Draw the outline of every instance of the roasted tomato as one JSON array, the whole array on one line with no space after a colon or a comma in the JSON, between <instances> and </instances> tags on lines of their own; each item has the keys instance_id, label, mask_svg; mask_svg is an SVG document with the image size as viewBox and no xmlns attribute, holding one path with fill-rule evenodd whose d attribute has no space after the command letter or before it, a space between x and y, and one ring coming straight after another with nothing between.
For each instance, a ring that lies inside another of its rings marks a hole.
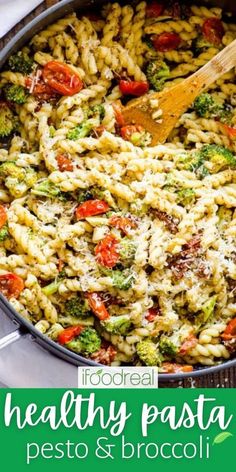
<instances>
[{"instance_id":1,"label":"roasted tomato","mask_svg":"<svg viewBox=\"0 0 236 472\"><path fill-rule=\"evenodd\" d=\"M0 206L0 228L2 228L5 224L7 220L7 214L5 209L1 204Z\"/></svg>"},{"instance_id":2,"label":"roasted tomato","mask_svg":"<svg viewBox=\"0 0 236 472\"><path fill-rule=\"evenodd\" d=\"M126 235L130 233L130 230L136 228L137 226L136 222L127 217L123 217L115 216L115 215L110 218L108 224L116 228L121 230Z\"/></svg>"},{"instance_id":3,"label":"roasted tomato","mask_svg":"<svg viewBox=\"0 0 236 472\"><path fill-rule=\"evenodd\" d=\"M160 309L157 307L151 307L153 308L149 308L146 316L145 317L147 321L152 322L155 320L158 315L160 315Z\"/></svg>"},{"instance_id":4,"label":"roasted tomato","mask_svg":"<svg viewBox=\"0 0 236 472\"><path fill-rule=\"evenodd\" d=\"M148 3L146 9L146 14L147 18L154 18L159 16L163 13L164 9L164 5L158 2L154 1Z\"/></svg>"},{"instance_id":5,"label":"roasted tomato","mask_svg":"<svg viewBox=\"0 0 236 472\"><path fill-rule=\"evenodd\" d=\"M179 354L184 355L188 353L188 351L195 347L197 343L197 338L193 335L189 335L189 336L183 343L180 348L179 353Z\"/></svg>"},{"instance_id":6,"label":"roasted tomato","mask_svg":"<svg viewBox=\"0 0 236 472\"><path fill-rule=\"evenodd\" d=\"M120 90L123 95L130 95L138 97L148 92L149 88L149 86L148 82L140 81L139 81L120 80L119 86Z\"/></svg>"},{"instance_id":7,"label":"roasted tomato","mask_svg":"<svg viewBox=\"0 0 236 472\"><path fill-rule=\"evenodd\" d=\"M44 66L42 74L45 83L47 84L59 94L67 96L71 96L79 92L83 87L83 83L79 75L75 73L73 69L72 69L67 65L63 63L56 61L50 61Z\"/></svg>"},{"instance_id":8,"label":"roasted tomato","mask_svg":"<svg viewBox=\"0 0 236 472\"><path fill-rule=\"evenodd\" d=\"M207 18L204 22L202 26L202 33L205 38L211 43L215 45L219 45L222 41L225 31L224 32L224 27L222 22L219 18L213 17L211 18Z\"/></svg>"},{"instance_id":9,"label":"roasted tomato","mask_svg":"<svg viewBox=\"0 0 236 472\"><path fill-rule=\"evenodd\" d=\"M116 102L112 103L112 106L114 110L115 115L116 123L118 127L121 127L125 125L125 121L123 116L122 113L122 105L120 101L118 99Z\"/></svg>"},{"instance_id":10,"label":"roasted tomato","mask_svg":"<svg viewBox=\"0 0 236 472\"><path fill-rule=\"evenodd\" d=\"M191 372L193 371L193 367L191 365L187 365L168 362L163 362L162 367L162 368L163 373L180 373Z\"/></svg>"},{"instance_id":11,"label":"roasted tomato","mask_svg":"<svg viewBox=\"0 0 236 472\"><path fill-rule=\"evenodd\" d=\"M161 52L165 52L177 49L181 42L181 40L180 36L176 33L172 32L168 33L169 32L165 32L155 37L152 40L153 45L156 50Z\"/></svg>"},{"instance_id":12,"label":"roasted tomato","mask_svg":"<svg viewBox=\"0 0 236 472\"><path fill-rule=\"evenodd\" d=\"M108 318L110 316L106 308L101 296L97 293L95 292L91 292L93 293L87 293L86 296L87 299L90 307L95 316L100 320L104 320Z\"/></svg>"},{"instance_id":13,"label":"roasted tomato","mask_svg":"<svg viewBox=\"0 0 236 472\"><path fill-rule=\"evenodd\" d=\"M105 267L110 268L114 267L117 263L119 259L118 242L117 238L112 234L110 233L101 241L98 244L95 249L96 259L98 263Z\"/></svg>"},{"instance_id":14,"label":"roasted tomato","mask_svg":"<svg viewBox=\"0 0 236 472\"><path fill-rule=\"evenodd\" d=\"M235 140L236 138L236 129L235 127L231 127L225 124L222 124L224 129L228 136L231 140Z\"/></svg>"},{"instance_id":15,"label":"roasted tomato","mask_svg":"<svg viewBox=\"0 0 236 472\"><path fill-rule=\"evenodd\" d=\"M56 158L58 165L58 167L61 172L68 171L73 171L73 164L71 160L65 155L61 154L56 157Z\"/></svg>"},{"instance_id":16,"label":"roasted tomato","mask_svg":"<svg viewBox=\"0 0 236 472\"><path fill-rule=\"evenodd\" d=\"M21 292L24 288L24 283L21 277L20 277L13 273L6 273L8 274L0 275L0 292L7 298L18 298Z\"/></svg>"},{"instance_id":17,"label":"roasted tomato","mask_svg":"<svg viewBox=\"0 0 236 472\"><path fill-rule=\"evenodd\" d=\"M57 339L59 343L63 345L68 343L69 342L74 338L80 334L84 328L82 326L78 325L76 326L72 326L65 329L59 334L58 339Z\"/></svg>"},{"instance_id":18,"label":"roasted tomato","mask_svg":"<svg viewBox=\"0 0 236 472\"><path fill-rule=\"evenodd\" d=\"M225 340L231 340L236 338L236 318L233 318L228 324L223 334L222 333L222 338Z\"/></svg>"},{"instance_id":19,"label":"roasted tomato","mask_svg":"<svg viewBox=\"0 0 236 472\"><path fill-rule=\"evenodd\" d=\"M30 93L36 97L42 100L48 100L54 97L56 97L56 93L54 89L52 89L49 85L44 83L42 80L31 77L27 77L25 80L25 87L29 89Z\"/></svg>"},{"instance_id":20,"label":"roasted tomato","mask_svg":"<svg viewBox=\"0 0 236 472\"><path fill-rule=\"evenodd\" d=\"M109 210L109 206L106 201L95 199L97 200L87 200L77 207L76 212L76 217L78 220L83 219L90 216L94 216L105 213Z\"/></svg>"}]
</instances>

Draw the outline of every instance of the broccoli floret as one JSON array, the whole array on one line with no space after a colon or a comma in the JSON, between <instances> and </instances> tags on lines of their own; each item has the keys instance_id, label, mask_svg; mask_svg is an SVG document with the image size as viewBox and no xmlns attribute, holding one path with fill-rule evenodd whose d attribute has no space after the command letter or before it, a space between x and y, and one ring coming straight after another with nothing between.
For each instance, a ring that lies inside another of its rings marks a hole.
<instances>
[{"instance_id":1,"label":"broccoli floret","mask_svg":"<svg viewBox=\"0 0 236 472\"><path fill-rule=\"evenodd\" d=\"M208 170L204 164L204 157L198 152L192 152L187 155L182 156L181 155L176 163L178 168L191 171L191 172L195 172L195 173L199 179L201 179L205 177L209 173Z\"/></svg>"},{"instance_id":2,"label":"broccoli floret","mask_svg":"<svg viewBox=\"0 0 236 472\"><path fill-rule=\"evenodd\" d=\"M82 298L82 297L77 296L70 299L65 303L65 315L69 315L78 317L89 316L90 314L90 310L89 305L87 300Z\"/></svg>"},{"instance_id":3,"label":"broccoli floret","mask_svg":"<svg viewBox=\"0 0 236 472\"><path fill-rule=\"evenodd\" d=\"M24 195L29 188L34 185L37 180L37 174L34 170L29 167L26 168L18 167L14 161L6 161L0 165L0 177L4 177L4 182L5 186L9 189L9 191L14 197L18 198Z\"/></svg>"},{"instance_id":4,"label":"broccoli floret","mask_svg":"<svg viewBox=\"0 0 236 472\"><path fill-rule=\"evenodd\" d=\"M156 344L154 344L150 339L146 339L144 340L139 342L136 347L138 356L143 363L148 366L156 366L161 364L162 358L157 348Z\"/></svg>"},{"instance_id":5,"label":"broccoli floret","mask_svg":"<svg viewBox=\"0 0 236 472\"><path fill-rule=\"evenodd\" d=\"M105 115L105 109L103 105L99 104L94 106L88 110L88 118L98 116L101 121L102 121Z\"/></svg>"},{"instance_id":6,"label":"broccoli floret","mask_svg":"<svg viewBox=\"0 0 236 472\"><path fill-rule=\"evenodd\" d=\"M80 335L76 337L68 343L67 342L66 347L75 352L84 354L85 355L89 355L99 350L101 346L101 339L96 330L92 328L88 327L83 330Z\"/></svg>"},{"instance_id":7,"label":"broccoli floret","mask_svg":"<svg viewBox=\"0 0 236 472\"><path fill-rule=\"evenodd\" d=\"M94 197L92 191L92 189L87 189L85 190L80 190L76 195L76 199L78 203L82 203L88 200L92 200Z\"/></svg>"},{"instance_id":8,"label":"broccoli floret","mask_svg":"<svg viewBox=\"0 0 236 472\"><path fill-rule=\"evenodd\" d=\"M26 101L29 95L27 90L23 87L19 85L12 85L8 84L4 89L5 96L7 101L13 102L19 104L24 104Z\"/></svg>"},{"instance_id":9,"label":"broccoli floret","mask_svg":"<svg viewBox=\"0 0 236 472\"><path fill-rule=\"evenodd\" d=\"M149 82L151 86L154 90L159 91L163 89L165 82L165 81L170 75L170 70L168 66L164 61L160 60L155 60L157 61L152 61L148 63L146 71L146 75Z\"/></svg>"},{"instance_id":10,"label":"broccoli floret","mask_svg":"<svg viewBox=\"0 0 236 472\"><path fill-rule=\"evenodd\" d=\"M205 160L210 162L210 172L211 172L215 173L228 167L235 168L236 166L236 159L230 150L223 147L223 146L212 144L207 144L202 147L199 153L201 159Z\"/></svg>"},{"instance_id":11,"label":"broccoli floret","mask_svg":"<svg viewBox=\"0 0 236 472\"><path fill-rule=\"evenodd\" d=\"M10 176L11 177L19 180L23 180L25 176L25 169L21 167L18 167L14 161L6 161L0 165L0 176L6 177Z\"/></svg>"},{"instance_id":12,"label":"broccoli floret","mask_svg":"<svg viewBox=\"0 0 236 472\"><path fill-rule=\"evenodd\" d=\"M32 189L32 193L39 196L51 198L53 199L54 198L61 196L61 192L59 188L47 179L43 179L43 180L37 183Z\"/></svg>"},{"instance_id":13,"label":"broccoli floret","mask_svg":"<svg viewBox=\"0 0 236 472\"><path fill-rule=\"evenodd\" d=\"M206 50L210 47L212 47L212 44L206 40L204 36L198 36L193 42L193 49L195 50L196 54L198 54Z\"/></svg>"},{"instance_id":14,"label":"broccoli floret","mask_svg":"<svg viewBox=\"0 0 236 472\"><path fill-rule=\"evenodd\" d=\"M175 357L178 349L177 348L169 338L163 335L162 335L159 341L159 349L162 355L163 354L164 356L171 357L169 358Z\"/></svg>"},{"instance_id":15,"label":"broccoli floret","mask_svg":"<svg viewBox=\"0 0 236 472\"><path fill-rule=\"evenodd\" d=\"M213 295L209 300L207 300L202 307L203 319L202 321L205 323L212 315L214 311L215 306L217 299L217 295Z\"/></svg>"},{"instance_id":16,"label":"broccoli floret","mask_svg":"<svg viewBox=\"0 0 236 472\"><path fill-rule=\"evenodd\" d=\"M67 139L74 140L76 140L87 137L89 135L93 128L93 124L87 120L80 125L77 126L68 132L67 137Z\"/></svg>"},{"instance_id":17,"label":"broccoli floret","mask_svg":"<svg viewBox=\"0 0 236 472\"><path fill-rule=\"evenodd\" d=\"M214 100L212 96L208 93L204 93L198 96L194 103L194 108L197 114L202 117L207 118L218 118L222 122L226 123L230 123L232 116L232 110L230 105L226 104L221 104Z\"/></svg>"},{"instance_id":18,"label":"broccoli floret","mask_svg":"<svg viewBox=\"0 0 236 472\"><path fill-rule=\"evenodd\" d=\"M118 289L123 290L129 290L132 286L135 279L133 274L128 269L126 270L121 271L119 270L113 270L112 272L112 276L113 286Z\"/></svg>"},{"instance_id":19,"label":"broccoli floret","mask_svg":"<svg viewBox=\"0 0 236 472\"><path fill-rule=\"evenodd\" d=\"M133 263L135 255L137 248L136 244L131 240L128 238L126 237L122 239L119 244L119 254L121 263L125 266L129 266Z\"/></svg>"},{"instance_id":20,"label":"broccoli floret","mask_svg":"<svg viewBox=\"0 0 236 472\"><path fill-rule=\"evenodd\" d=\"M179 203L183 205L184 206L188 206L194 203L195 199L195 191L191 189L183 189L177 192L177 203Z\"/></svg>"},{"instance_id":21,"label":"broccoli floret","mask_svg":"<svg viewBox=\"0 0 236 472\"><path fill-rule=\"evenodd\" d=\"M42 288L42 292L47 296L48 296L52 295L58 291L59 286L61 282L59 280L55 281L57 280L54 281L48 285Z\"/></svg>"},{"instance_id":22,"label":"broccoli floret","mask_svg":"<svg viewBox=\"0 0 236 472\"><path fill-rule=\"evenodd\" d=\"M132 323L131 322L129 315L120 315L118 316L111 316L106 320L102 321L101 324L105 329L108 332L114 334L126 335L130 328Z\"/></svg>"},{"instance_id":23,"label":"broccoli floret","mask_svg":"<svg viewBox=\"0 0 236 472\"><path fill-rule=\"evenodd\" d=\"M5 102L0 102L0 138L6 137L10 135L16 128L16 119L13 113Z\"/></svg>"},{"instance_id":24,"label":"broccoli floret","mask_svg":"<svg viewBox=\"0 0 236 472\"><path fill-rule=\"evenodd\" d=\"M2 242L9 237L9 234L7 225L4 225L0 230L0 242Z\"/></svg>"},{"instance_id":25,"label":"broccoli floret","mask_svg":"<svg viewBox=\"0 0 236 472\"><path fill-rule=\"evenodd\" d=\"M32 71L34 63L33 59L29 58L29 56L21 51L16 54L11 56L9 59L8 63L10 70L14 71L15 72L19 72L25 75L29 74Z\"/></svg>"}]
</instances>

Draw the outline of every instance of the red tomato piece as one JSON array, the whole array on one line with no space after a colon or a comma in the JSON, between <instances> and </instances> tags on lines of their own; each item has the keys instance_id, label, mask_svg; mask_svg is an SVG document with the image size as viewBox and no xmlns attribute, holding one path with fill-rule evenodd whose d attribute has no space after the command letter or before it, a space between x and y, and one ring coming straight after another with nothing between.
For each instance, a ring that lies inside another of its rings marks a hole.
<instances>
[{"instance_id":1,"label":"red tomato piece","mask_svg":"<svg viewBox=\"0 0 236 472\"><path fill-rule=\"evenodd\" d=\"M175 363L167 362L163 362L162 366L163 372L164 373L178 373L191 372L193 371L193 367L190 365L184 365Z\"/></svg>"},{"instance_id":2,"label":"red tomato piece","mask_svg":"<svg viewBox=\"0 0 236 472\"><path fill-rule=\"evenodd\" d=\"M187 352L196 346L197 342L197 338L193 335L189 335L189 336L183 343L180 348L179 353L183 355L187 354Z\"/></svg>"},{"instance_id":3,"label":"red tomato piece","mask_svg":"<svg viewBox=\"0 0 236 472\"><path fill-rule=\"evenodd\" d=\"M71 160L66 156L62 154L60 156L59 154L56 158L58 165L59 169L61 172L68 171L73 171L73 164Z\"/></svg>"},{"instance_id":4,"label":"red tomato piece","mask_svg":"<svg viewBox=\"0 0 236 472\"><path fill-rule=\"evenodd\" d=\"M110 233L100 242L98 244L95 249L96 259L98 263L105 267L110 268L114 267L117 263L119 259L118 245L118 241L116 237L112 234Z\"/></svg>"},{"instance_id":5,"label":"red tomato piece","mask_svg":"<svg viewBox=\"0 0 236 472\"><path fill-rule=\"evenodd\" d=\"M235 127L231 127L225 124L223 124L223 127L225 131L228 135L231 140L235 140L236 138L236 129Z\"/></svg>"},{"instance_id":6,"label":"red tomato piece","mask_svg":"<svg viewBox=\"0 0 236 472\"><path fill-rule=\"evenodd\" d=\"M222 22L219 18L213 17L211 18L207 18L204 22L202 26L202 33L205 38L211 43L215 45L219 45L221 42L225 32L224 27Z\"/></svg>"},{"instance_id":7,"label":"red tomato piece","mask_svg":"<svg viewBox=\"0 0 236 472\"><path fill-rule=\"evenodd\" d=\"M172 32L168 33L169 32L165 32L155 37L152 40L153 45L156 50L161 52L165 52L177 49L181 42L181 37L176 33Z\"/></svg>"},{"instance_id":8,"label":"red tomato piece","mask_svg":"<svg viewBox=\"0 0 236 472\"><path fill-rule=\"evenodd\" d=\"M77 207L76 212L76 217L78 220L83 219L90 216L94 216L105 213L109 210L109 206L106 201L95 199L97 200L87 200Z\"/></svg>"},{"instance_id":9,"label":"red tomato piece","mask_svg":"<svg viewBox=\"0 0 236 472\"><path fill-rule=\"evenodd\" d=\"M63 345L68 343L77 336L79 336L83 329L85 329L81 326L79 325L75 326L72 326L64 329L59 335L57 341L61 344Z\"/></svg>"},{"instance_id":10,"label":"red tomato piece","mask_svg":"<svg viewBox=\"0 0 236 472\"><path fill-rule=\"evenodd\" d=\"M233 318L228 324L223 334L222 333L222 338L227 341L229 341L236 338L236 318Z\"/></svg>"},{"instance_id":11,"label":"red tomato piece","mask_svg":"<svg viewBox=\"0 0 236 472\"><path fill-rule=\"evenodd\" d=\"M18 298L21 292L24 288L24 283L21 277L20 277L13 273L6 273L8 274L0 275L0 292L7 298L12 298L10 297Z\"/></svg>"},{"instance_id":12,"label":"red tomato piece","mask_svg":"<svg viewBox=\"0 0 236 472\"><path fill-rule=\"evenodd\" d=\"M7 214L5 209L1 204L0 206L0 228L2 228L5 224L7 220Z\"/></svg>"},{"instance_id":13,"label":"red tomato piece","mask_svg":"<svg viewBox=\"0 0 236 472\"><path fill-rule=\"evenodd\" d=\"M148 92L149 88L149 84L147 82L141 81L120 80L119 85L120 90L123 95L130 95L139 97L140 96Z\"/></svg>"},{"instance_id":14,"label":"red tomato piece","mask_svg":"<svg viewBox=\"0 0 236 472\"><path fill-rule=\"evenodd\" d=\"M149 18L157 17L161 15L163 13L164 9L164 5L155 1L151 1L153 2L148 3L146 9L146 17Z\"/></svg>"},{"instance_id":15,"label":"red tomato piece","mask_svg":"<svg viewBox=\"0 0 236 472\"><path fill-rule=\"evenodd\" d=\"M121 128L121 134L122 138L128 141L132 140L131 139L131 136L135 133L144 131L144 128L140 125L127 125Z\"/></svg>"},{"instance_id":16,"label":"red tomato piece","mask_svg":"<svg viewBox=\"0 0 236 472\"><path fill-rule=\"evenodd\" d=\"M95 316L100 320L104 320L110 317L110 316L101 297L98 293L94 292L90 293L87 293L86 296L87 299L90 307Z\"/></svg>"},{"instance_id":17,"label":"red tomato piece","mask_svg":"<svg viewBox=\"0 0 236 472\"><path fill-rule=\"evenodd\" d=\"M160 309L157 307L151 307L153 308L149 308L146 316L145 317L149 322L153 322L158 315L160 315Z\"/></svg>"},{"instance_id":18,"label":"red tomato piece","mask_svg":"<svg viewBox=\"0 0 236 472\"><path fill-rule=\"evenodd\" d=\"M136 222L127 217L121 217L113 215L109 220L109 224L114 227L123 231L125 235L129 234L130 230L136 228L137 226Z\"/></svg>"},{"instance_id":19,"label":"red tomato piece","mask_svg":"<svg viewBox=\"0 0 236 472\"><path fill-rule=\"evenodd\" d=\"M67 96L71 96L79 92L83 87L83 83L81 79L78 74L77 74L67 65L57 61L50 61L44 66L42 74L43 76L44 82L54 89L59 94Z\"/></svg>"},{"instance_id":20,"label":"red tomato piece","mask_svg":"<svg viewBox=\"0 0 236 472\"><path fill-rule=\"evenodd\" d=\"M56 93L49 85L45 84L42 80L37 82L32 86L34 79L31 77L27 77L25 80L25 85L30 91L32 87L32 89L31 93L35 96L41 98L45 100L47 100L53 97L55 97Z\"/></svg>"},{"instance_id":21,"label":"red tomato piece","mask_svg":"<svg viewBox=\"0 0 236 472\"><path fill-rule=\"evenodd\" d=\"M122 105L120 101L118 100L112 104L112 106L114 110L115 115L116 123L119 127L121 127L125 125L125 121L123 116L122 113Z\"/></svg>"}]
</instances>

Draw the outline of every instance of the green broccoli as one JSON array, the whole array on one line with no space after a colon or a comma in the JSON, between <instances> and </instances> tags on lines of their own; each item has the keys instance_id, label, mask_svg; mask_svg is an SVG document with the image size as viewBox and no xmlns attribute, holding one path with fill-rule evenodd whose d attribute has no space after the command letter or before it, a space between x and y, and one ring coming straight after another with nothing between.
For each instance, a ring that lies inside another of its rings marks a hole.
<instances>
[{"instance_id":1,"label":"green broccoli","mask_svg":"<svg viewBox=\"0 0 236 472\"><path fill-rule=\"evenodd\" d=\"M199 153L200 159L210 162L210 172L216 173L228 167L235 168L236 166L236 159L230 150L223 147L223 146L212 144L206 144L200 149Z\"/></svg>"},{"instance_id":2,"label":"green broccoli","mask_svg":"<svg viewBox=\"0 0 236 472\"><path fill-rule=\"evenodd\" d=\"M167 336L162 335L159 341L159 349L162 355L172 358L173 357L175 357L178 350L176 346L173 343Z\"/></svg>"},{"instance_id":3,"label":"green broccoli","mask_svg":"<svg viewBox=\"0 0 236 472\"><path fill-rule=\"evenodd\" d=\"M213 314L217 299L217 295L215 295L210 298L210 299L206 301L202 307L202 314L203 312L202 320L205 324L207 321L212 315Z\"/></svg>"},{"instance_id":4,"label":"green broccoli","mask_svg":"<svg viewBox=\"0 0 236 472\"><path fill-rule=\"evenodd\" d=\"M0 165L0 177L4 177L4 182L5 186L9 189L9 191L15 198L19 198L25 194L27 190L33 186L37 180L37 173L33 169L29 167L25 168L21 167L18 167L14 161L6 161Z\"/></svg>"},{"instance_id":5,"label":"green broccoli","mask_svg":"<svg viewBox=\"0 0 236 472\"><path fill-rule=\"evenodd\" d=\"M100 121L102 121L105 115L105 109L103 105L101 104L99 104L92 107L88 110L88 115L89 119L91 117L95 118L96 116L99 117Z\"/></svg>"},{"instance_id":6,"label":"green broccoli","mask_svg":"<svg viewBox=\"0 0 236 472\"><path fill-rule=\"evenodd\" d=\"M184 206L188 206L194 203L195 199L195 191L191 189L183 189L177 192L177 203L178 203Z\"/></svg>"},{"instance_id":7,"label":"green broccoli","mask_svg":"<svg viewBox=\"0 0 236 472\"><path fill-rule=\"evenodd\" d=\"M119 243L119 254L122 265L126 266L126 267L131 265L132 264L134 260L137 247L135 243L127 237L124 237Z\"/></svg>"},{"instance_id":8,"label":"green broccoli","mask_svg":"<svg viewBox=\"0 0 236 472\"><path fill-rule=\"evenodd\" d=\"M26 75L30 74L33 68L34 62L28 55L20 51L16 54L11 56L8 61L8 64L11 71L15 72L19 72L25 75Z\"/></svg>"},{"instance_id":9,"label":"green broccoli","mask_svg":"<svg viewBox=\"0 0 236 472\"><path fill-rule=\"evenodd\" d=\"M31 190L33 194L44 197L53 198L51 199L61 196L61 192L59 188L47 179L44 179L39 182L36 183Z\"/></svg>"},{"instance_id":10,"label":"green broccoli","mask_svg":"<svg viewBox=\"0 0 236 472\"><path fill-rule=\"evenodd\" d=\"M93 128L93 124L87 120L86 121L79 125L74 128L67 133L67 139L72 140L76 140L87 137L89 135Z\"/></svg>"},{"instance_id":11,"label":"green broccoli","mask_svg":"<svg viewBox=\"0 0 236 472\"><path fill-rule=\"evenodd\" d=\"M76 194L76 199L78 203L82 203L88 200L92 200L94 197L92 191L92 189L86 189L84 190L79 190Z\"/></svg>"},{"instance_id":12,"label":"green broccoli","mask_svg":"<svg viewBox=\"0 0 236 472\"><path fill-rule=\"evenodd\" d=\"M221 104L216 101L209 93L203 93L198 96L194 102L194 108L196 112L200 117L209 118L217 118L221 121L229 124L232 117L232 112L231 107L227 104Z\"/></svg>"},{"instance_id":13,"label":"green broccoli","mask_svg":"<svg viewBox=\"0 0 236 472\"><path fill-rule=\"evenodd\" d=\"M65 306L65 315L69 315L77 317L89 316L90 314L90 308L87 299L83 298L79 296L76 296L66 301Z\"/></svg>"},{"instance_id":14,"label":"green broccoli","mask_svg":"<svg viewBox=\"0 0 236 472\"><path fill-rule=\"evenodd\" d=\"M4 225L0 230L0 242L2 242L9 237L9 234L7 225Z\"/></svg>"},{"instance_id":15,"label":"green broccoli","mask_svg":"<svg viewBox=\"0 0 236 472\"><path fill-rule=\"evenodd\" d=\"M101 322L102 327L108 332L114 334L126 335L130 328L132 323L131 322L129 315L121 315L117 316L111 316L107 319Z\"/></svg>"},{"instance_id":16,"label":"green broccoli","mask_svg":"<svg viewBox=\"0 0 236 472\"><path fill-rule=\"evenodd\" d=\"M96 330L90 327L84 329L83 330L79 336L77 336L72 340L68 343L67 342L66 347L73 351L77 353L80 353L85 355L89 355L99 350L101 346L101 339Z\"/></svg>"},{"instance_id":17,"label":"green broccoli","mask_svg":"<svg viewBox=\"0 0 236 472\"><path fill-rule=\"evenodd\" d=\"M127 269L122 271L118 270L114 270L112 271L112 275L113 287L114 287L121 290L129 290L132 286L135 279L133 273Z\"/></svg>"},{"instance_id":18,"label":"green broccoli","mask_svg":"<svg viewBox=\"0 0 236 472\"><path fill-rule=\"evenodd\" d=\"M6 137L10 135L16 128L16 119L13 113L5 102L0 102L0 138Z\"/></svg>"},{"instance_id":19,"label":"green broccoli","mask_svg":"<svg viewBox=\"0 0 236 472\"><path fill-rule=\"evenodd\" d=\"M157 346L153 341L149 339L145 339L145 340L139 342L136 347L138 356L143 363L148 366L157 366L161 364L162 358L157 348Z\"/></svg>"},{"instance_id":20,"label":"green broccoli","mask_svg":"<svg viewBox=\"0 0 236 472\"><path fill-rule=\"evenodd\" d=\"M179 157L177 162L176 163L178 168L191 171L191 172L195 172L195 173L199 179L201 179L205 177L209 173L204 163L204 158L200 152L191 152L186 155L181 156Z\"/></svg>"},{"instance_id":21,"label":"green broccoli","mask_svg":"<svg viewBox=\"0 0 236 472\"><path fill-rule=\"evenodd\" d=\"M193 49L195 50L196 54L200 54L200 53L205 51L206 50L210 47L212 47L212 44L206 40L204 36L199 36L194 40L193 41Z\"/></svg>"},{"instance_id":22,"label":"green broccoli","mask_svg":"<svg viewBox=\"0 0 236 472\"><path fill-rule=\"evenodd\" d=\"M147 66L146 73L147 78L151 86L154 90L159 91L163 89L166 80L170 75L170 70L168 66L165 62L160 59L155 61L150 61Z\"/></svg>"},{"instance_id":23,"label":"green broccoli","mask_svg":"<svg viewBox=\"0 0 236 472\"><path fill-rule=\"evenodd\" d=\"M5 96L7 101L12 102L19 104L24 104L26 101L29 95L27 89L19 85L14 85L8 84L4 89Z\"/></svg>"}]
</instances>

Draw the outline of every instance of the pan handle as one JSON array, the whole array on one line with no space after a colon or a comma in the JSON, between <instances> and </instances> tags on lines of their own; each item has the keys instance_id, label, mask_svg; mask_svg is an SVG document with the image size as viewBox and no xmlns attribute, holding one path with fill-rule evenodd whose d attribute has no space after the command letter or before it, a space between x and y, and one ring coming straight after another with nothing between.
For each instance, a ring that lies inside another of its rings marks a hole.
<instances>
[{"instance_id":1,"label":"pan handle","mask_svg":"<svg viewBox=\"0 0 236 472\"><path fill-rule=\"evenodd\" d=\"M27 332L22 330L23 329L18 329L14 331L0 339L0 350L4 349L5 348L9 345L15 342L23 336L27 334Z\"/></svg>"}]
</instances>

